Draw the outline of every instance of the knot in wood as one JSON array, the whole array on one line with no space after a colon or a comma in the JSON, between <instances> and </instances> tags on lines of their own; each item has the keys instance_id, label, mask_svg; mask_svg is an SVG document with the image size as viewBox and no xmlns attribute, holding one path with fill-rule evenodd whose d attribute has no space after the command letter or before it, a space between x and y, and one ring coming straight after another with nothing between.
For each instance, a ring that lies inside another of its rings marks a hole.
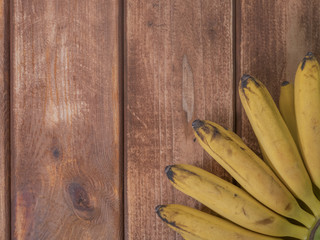
<instances>
[{"instance_id":1,"label":"knot in wood","mask_svg":"<svg viewBox=\"0 0 320 240\"><path fill-rule=\"evenodd\" d=\"M70 183L68 187L68 192L70 196L74 209L75 210L77 215L81 218L88 220L92 219L94 214L94 208L91 204L90 200L90 196L86 190L78 183Z\"/></svg>"}]
</instances>

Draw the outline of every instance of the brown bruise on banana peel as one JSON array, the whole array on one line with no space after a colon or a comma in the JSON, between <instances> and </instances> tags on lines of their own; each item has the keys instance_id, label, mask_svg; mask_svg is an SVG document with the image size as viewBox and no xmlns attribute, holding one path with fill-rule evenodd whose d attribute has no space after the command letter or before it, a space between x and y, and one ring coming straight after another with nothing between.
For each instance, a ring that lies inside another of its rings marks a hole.
<instances>
[{"instance_id":1,"label":"brown bruise on banana peel","mask_svg":"<svg viewBox=\"0 0 320 240\"><path fill-rule=\"evenodd\" d=\"M242 207L242 211L245 216L248 216L244 208L245 207Z\"/></svg>"},{"instance_id":2,"label":"brown bruise on banana peel","mask_svg":"<svg viewBox=\"0 0 320 240\"><path fill-rule=\"evenodd\" d=\"M286 211L290 211L292 208L292 207L291 203L288 203L285 208Z\"/></svg>"},{"instance_id":3,"label":"brown bruise on banana peel","mask_svg":"<svg viewBox=\"0 0 320 240\"><path fill-rule=\"evenodd\" d=\"M266 218L262 220L255 222L255 224L260 225L266 225L270 224L274 222L274 217L268 217L270 218Z\"/></svg>"}]
</instances>

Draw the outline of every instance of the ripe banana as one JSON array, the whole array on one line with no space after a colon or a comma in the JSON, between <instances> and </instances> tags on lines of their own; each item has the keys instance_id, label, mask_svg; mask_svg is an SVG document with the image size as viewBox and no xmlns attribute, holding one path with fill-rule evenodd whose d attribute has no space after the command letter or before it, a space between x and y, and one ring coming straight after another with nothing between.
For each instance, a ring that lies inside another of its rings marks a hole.
<instances>
[{"instance_id":1,"label":"ripe banana","mask_svg":"<svg viewBox=\"0 0 320 240\"><path fill-rule=\"evenodd\" d=\"M283 81L281 85L280 91L279 104L279 109L282 116L297 146L298 147L299 147L299 143L298 136L296 120L294 102L294 86L293 84L288 82L289 81Z\"/></svg>"},{"instance_id":2,"label":"ripe banana","mask_svg":"<svg viewBox=\"0 0 320 240\"><path fill-rule=\"evenodd\" d=\"M296 73L295 80L294 100L297 123L298 132L301 145L303 158L313 182L320 189L320 75L320 67L318 62L315 58L312 53L308 53L300 63Z\"/></svg>"},{"instance_id":3,"label":"ripe banana","mask_svg":"<svg viewBox=\"0 0 320 240\"><path fill-rule=\"evenodd\" d=\"M248 75L242 76L239 88L239 94L243 106L258 140L265 162L260 159L254 152L247 147L239 136L215 123L208 121L195 120L192 125L197 139L201 146L223 167L230 173L245 190L225 181L206 171L190 165L181 164L167 166L165 170L168 178L177 189L199 201L223 217L233 222L181 205L161 205L156 208L156 212L163 221L180 234L185 240L246 239L290 239L311 240L320 239L320 202L315 195L320 196L320 129L320 66L312 53L308 53L301 62L296 73L295 84L282 82L279 103L280 113L266 88L261 82Z\"/></svg>"},{"instance_id":4,"label":"ripe banana","mask_svg":"<svg viewBox=\"0 0 320 240\"><path fill-rule=\"evenodd\" d=\"M182 232L184 233L180 232L180 234L183 238L185 240L202 240L202 238L194 236L193 234L186 232Z\"/></svg>"},{"instance_id":5,"label":"ripe banana","mask_svg":"<svg viewBox=\"0 0 320 240\"><path fill-rule=\"evenodd\" d=\"M272 164L276 169L281 179L285 180L285 183L294 195L305 203L310 208L314 215L320 216L320 203L313 193L312 184L304 165L297 147L294 141L271 96L264 85L259 81L248 75L244 75L239 86L239 92L241 101L253 129L261 145L265 151Z\"/></svg>"},{"instance_id":6,"label":"ripe banana","mask_svg":"<svg viewBox=\"0 0 320 240\"><path fill-rule=\"evenodd\" d=\"M293 84L288 82L289 81L284 81L281 85L280 95L279 102L279 109L282 116L298 148L299 139L298 141L297 130L296 121L294 109L294 91ZM272 169L278 176L281 180L281 176L277 173L277 169L273 166L265 151L259 141L259 146L264 160ZM286 180L282 179L283 183Z\"/></svg>"},{"instance_id":7,"label":"ripe banana","mask_svg":"<svg viewBox=\"0 0 320 240\"><path fill-rule=\"evenodd\" d=\"M170 204L168 205L161 205L156 207L156 211L159 217L173 229L184 236L188 239L197 240L219 240L223 239L234 240L279 240L279 238L265 236L246 230L220 218L211 215L192 208L181 205L175 204Z\"/></svg>"},{"instance_id":8,"label":"ripe banana","mask_svg":"<svg viewBox=\"0 0 320 240\"><path fill-rule=\"evenodd\" d=\"M199 143L219 164L235 178L242 187L246 189L249 193L266 206L278 213L282 215L297 220L309 228L314 222L314 217L301 209L296 200L293 196L273 172L255 153L244 144L240 137L228 130L227 130L215 123L208 121L195 120L192 125Z\"/></svg>"},{"instance_id":9,"label":"ripe banana","mask_svg":"<svg viewBox=\"0 0 320 240\"><path fill-rule=\"evenodd\" d=\"M272 164L272 163L266 154L265 151L259 142L258 141L259 146L262 156L263 159L270 168L275 171L275 169L273 165Z\"/></svg>"},{"instance_id":10,"label":"ripe banana","mask_svg":"<svg viewBox=\"0 0 320 240\"><path fill-rule=\"evenodd\" d=\"M247 193L241 189L230 183L206 171L191 165L179 164L179 165L166 166L166 173L170 181L177 189L199 201L220 215L222 215L226 218L243 227L256 232L272 236L287 237L295 237L301 239L306 239L308 232L307 228L292 224L282 217L270 210L254 199Z\"/></svg>"}]
</instances>

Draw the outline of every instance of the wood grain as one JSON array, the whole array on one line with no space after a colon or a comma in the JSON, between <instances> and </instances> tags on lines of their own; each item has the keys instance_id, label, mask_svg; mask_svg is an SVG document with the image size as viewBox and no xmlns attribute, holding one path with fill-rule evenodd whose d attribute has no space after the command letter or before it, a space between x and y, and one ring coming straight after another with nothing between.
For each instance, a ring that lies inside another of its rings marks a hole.
<instances>
[{"instance_id":1,"label":"wood grain","mask_svg":"<svg viewBox=\"0 0 320 240\"><path fill-rule=\"evenodd\" d=\"M320 14L318 10L320 7L320 2L311 0L305 1L300 0L280 1L270 1L266 0L258 1L241 0L236 2L237 20L237 39L236 43L237 53L237 75L236 80L238 85L241 76L245 73L255 76L265 84L278 105L280 89L280 83L285 80L293 82L297 66L300 61L308 51L314 52L316 56L320 57L320 44L319 40L320 34L319 30ZM238 95L237 98L237 133L240 134L246 143L257 152L259 152L259 148L255 137L248 120L242 107Z\"/></svg>"},{"instance_id":2,"label":"wood grain","mask_svg":"<svg viewBox=\"0 0 320 240\"><path fill-rule=\"evenodd\" d=\"M122 192L121 167L122 163L120 138L122 134L121 123L119 72L122 68L119 62L119 4L118 0L69 1L13 0L12 27L12 156L12 239L83 239L87 240L106 239L121 239L123 234L122 223Z\"/></svg>"},{"instance_id":3,"label":"wood grain","mask_svg":"<svg viewBox=\"0 0 320 240\"><path fill-rule=\"evenodd\" d=\"M232 129L234 119L233 54L232 1L195 1L189 0L165 1L127 0L125 14L125 51L126 55L125 62L125 149L126 177L125 186L126 207L125 212L126 232L126 239L181 239L156 216L154 208L159 204L178 203L203 208L198 203L174 189L170 184L164 173L165 166L177 163L187 163L202 167L230 180L229 176L201 148L198 143L193 142L192 121L198 118L212 120Z\"/></svg>"},{"instance_id":4,"label":"wood grain","mask_svg":"<svg viewBox=\"0 0 320 240\"><path fill-rule=\"evenodd\" d=\"M2 0L0 3L0 74L0 100L1 104L0 117L0 183L0 240L5 240L10 239L10 170L10 72L9 74L10 66L10 47L9 43L10 39L9 10L9 0Z\"/></svg>"}]
</instances>

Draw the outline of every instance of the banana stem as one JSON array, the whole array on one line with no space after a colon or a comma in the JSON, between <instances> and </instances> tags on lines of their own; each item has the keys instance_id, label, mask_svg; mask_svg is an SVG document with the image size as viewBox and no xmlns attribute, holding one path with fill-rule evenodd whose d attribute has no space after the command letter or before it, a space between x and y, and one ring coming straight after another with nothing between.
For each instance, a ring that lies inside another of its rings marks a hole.
<instances>
[{"instance_id":1,"label":"banana stem","mask_svg":"<svg viewBox=\"0 0 320 240\"><path fill-rule=\"evenodd\" d=\"M312 227L308 240L319 240L320 238L319 239L320 235L320 227L319 229L320 223L320 219L318 219L313 227Z\"/></svg>"}]
</instances>

